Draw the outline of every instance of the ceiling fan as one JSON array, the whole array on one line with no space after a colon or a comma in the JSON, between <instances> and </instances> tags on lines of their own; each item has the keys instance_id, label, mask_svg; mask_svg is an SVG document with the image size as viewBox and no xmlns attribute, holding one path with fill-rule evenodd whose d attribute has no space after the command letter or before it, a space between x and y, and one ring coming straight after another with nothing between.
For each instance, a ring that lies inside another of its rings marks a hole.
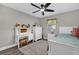
<instances>
[{"instance_id":1,"label":"ceiling fan","mask_svg":"<svg viewBox=\"0 0 79 59\"><path fill-rule=\"evenodd\" d=\"M45 5L41 4L40 7L32 3L31 4L31 5L39 9L39 10L33 12L31 13L35 13L41 11L42 15L44 16L45 13L43 12L54 12L54 10L48 9L46 8L52 3L46 3Z\"/></svg>"}]
</instances>

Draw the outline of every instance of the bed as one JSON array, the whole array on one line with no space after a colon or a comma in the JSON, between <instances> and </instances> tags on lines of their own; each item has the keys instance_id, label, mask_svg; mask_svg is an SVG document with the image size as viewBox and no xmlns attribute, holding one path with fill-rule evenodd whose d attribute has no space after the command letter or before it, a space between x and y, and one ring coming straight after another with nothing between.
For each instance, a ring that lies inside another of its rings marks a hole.
<instances>
[{"instance_id":1,"label":"bed","mask_svg":"<svg viewBox=\"0 0 79 59\"><path fill-rule=\"evenodd\" d=\"M48 53L50 56L50 54L63 55L79 55L79 38L76 37L71 35L70 32L70 30L73 28L71 27L61 27L60 29L60 33L54 37L50 42L49 40L49 49Z\"/></svg>"},{"instance_id":2,"label":"bed","mask_svg":"<svg viewBox=\"0 0 79 59\"><path fill-rule=\"evenodd\" d=\"M79 47L79 38L76 37L71 35L72 34L58 34L55 38L54 40L53 38L53 41L59 43L64 44L69 46L78 47Z\"/></svg>"},{"instance_id":3,"label":"bed","mask_svg":"<svg viewBox=\"0 0 79 59\"><path fill-rule=\"evenodd\" d=\"M79 39L69 34L60 34L53 39L53 40L48 42L49 44L49 49L48 54L51 55L79 55Z\"/></svg>"},{"instance_id":4,"label":"bed","mask_svg":"<svg viewBox=\"0 0 79 59\"><path fill-rule=\"evenodd\" d=\"M77 47L70 46L68 45L62 44L55 42L48 41L50 42L48 42L49 44L49 48L48 55L79 55L79 48Z\"/></svg>"}]
</instances>

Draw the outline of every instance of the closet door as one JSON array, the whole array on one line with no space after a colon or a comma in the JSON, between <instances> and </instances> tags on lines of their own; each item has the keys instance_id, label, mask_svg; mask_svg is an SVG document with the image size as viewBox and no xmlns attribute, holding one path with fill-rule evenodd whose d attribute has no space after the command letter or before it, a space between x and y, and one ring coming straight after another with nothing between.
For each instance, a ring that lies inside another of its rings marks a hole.
<instances>
[{"instance_id":1,"label":"closet door","mask_svg":"<svg viewBox=\"0 0 79 59\"><path fill-rule=\"evenodd\" d=\"M36 27L35 30L35 40L41 39L42 37L42 27Z\"/></svg>"}]
</instances>

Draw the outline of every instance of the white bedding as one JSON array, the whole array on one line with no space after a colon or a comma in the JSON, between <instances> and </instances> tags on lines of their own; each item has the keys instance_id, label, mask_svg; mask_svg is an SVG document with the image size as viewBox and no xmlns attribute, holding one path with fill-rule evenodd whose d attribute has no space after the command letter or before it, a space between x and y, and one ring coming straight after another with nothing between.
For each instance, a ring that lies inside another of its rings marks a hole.
<instances>
[{"instance_id":1,"label":"white bedding","mask_svg":"<svg viewBox=\"0 0 79 59\"><path fill-rule=\"evenodd\" d=\"M54 42L51 42L50 40L49 44L49 48L48 55L79 55L79 48L78 47L74 47L62 44Z\"/></svg>"}]
</instances>

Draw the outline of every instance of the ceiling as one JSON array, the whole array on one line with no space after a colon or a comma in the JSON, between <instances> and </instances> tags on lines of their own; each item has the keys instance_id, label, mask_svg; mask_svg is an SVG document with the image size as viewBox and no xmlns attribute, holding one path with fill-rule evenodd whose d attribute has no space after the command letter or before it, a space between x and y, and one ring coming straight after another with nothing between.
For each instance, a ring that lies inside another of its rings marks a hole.
<instances>
[{"instance_id":1,"label":"ceiling","mask_svg":"<svg viewBox=\"0 0 79 59\"><path fill-rule=\"evenodd\" d=\"M39 9L33 6L29 3L4 3L1 5L4 5L11 8L18 10L22 12L24 12L31 15L36 17L41 18L53 15L57 14L71 11L79 9L79 3L52 3L48 8L48 9L52 9L56 11L54 12L45 12L45 13L44 17L41 13L42 12L32 13L32 12L37 10ZM46 4L44 3L35 3L35 5L40 6L42 4Z\"/></svg>"}]
</instances>

